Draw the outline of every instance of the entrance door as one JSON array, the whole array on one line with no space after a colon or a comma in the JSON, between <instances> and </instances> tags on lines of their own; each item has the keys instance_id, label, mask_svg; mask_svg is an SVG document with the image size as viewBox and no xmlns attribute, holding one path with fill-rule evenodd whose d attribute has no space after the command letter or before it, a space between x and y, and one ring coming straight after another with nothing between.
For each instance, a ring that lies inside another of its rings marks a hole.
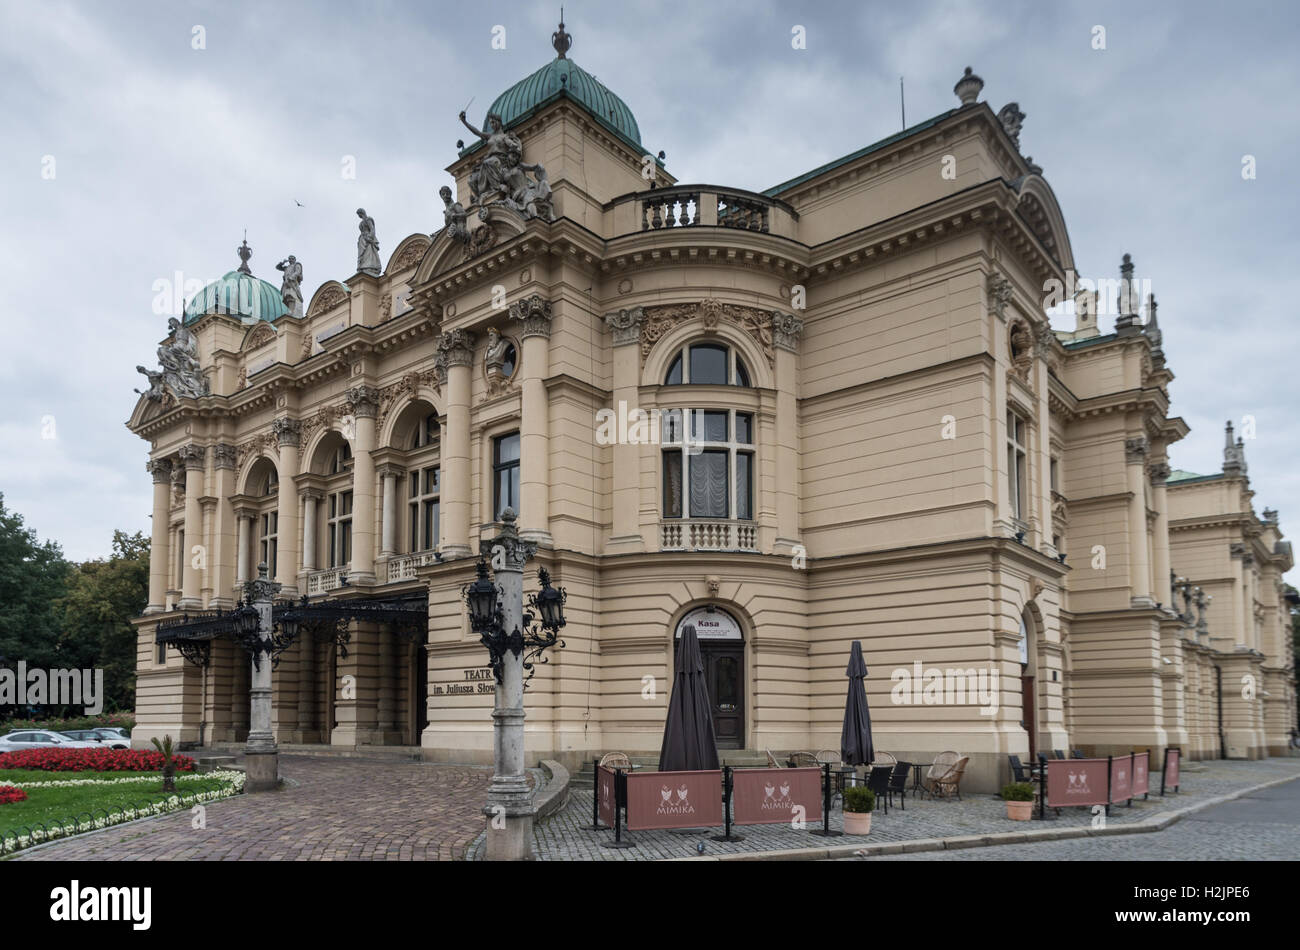
<instances>
[{"instance_id":1,"label":"entrance door","mask_svg":"<svg viewBox=\"0 0 1300 950\"><path fill-rule=\"evenodd\" d=\"M745 733L744 706L744 661L743 646L736 644L710 643L706 641L700 644L705 668L705 677L710 699L715 736L719 749L744 749Z\"/></svg>"},{"instance_id":2,"label":"entrance door","mask_svg":"<svg viewBox=\"0 0 1300 950\"><path fill-rule=\"evenodd\" d=\"M1022 724L1028 733L1029 753L1029 762L1037 764L1036 747L1036 706L1033 676L1022 675Z\"/></svg>"}]
</instances>

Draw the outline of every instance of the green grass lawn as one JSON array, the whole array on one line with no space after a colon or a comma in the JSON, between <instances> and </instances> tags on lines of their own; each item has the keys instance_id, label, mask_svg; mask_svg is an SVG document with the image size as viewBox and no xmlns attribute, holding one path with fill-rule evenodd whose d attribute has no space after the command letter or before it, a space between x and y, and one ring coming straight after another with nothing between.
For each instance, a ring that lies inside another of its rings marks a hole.
<instances>
[{"instance_id":1,"label":"green grass lawn","mask_svg":"<svg viewBox=\"0 0 1300 950\"><path fill-rule=\"evenodd\" d=\"M22 831L22 827L73 819L90 813L96 818L102 818L105 810L112 811L130 807L144 807L166 799L173 794L183 797L197 793L217 790L230 783L217 779L201 777L182 779L178 776L175 793L162 793L161 778L154 772L148 782L122 782L113 780L151 774L142 773L49 772L38 770L0 770L0 783L93 779L95 784L69 787L25 788L28 797L25 801L0 805L0 835L9 830Z\"/></svg>"}]
</instances>

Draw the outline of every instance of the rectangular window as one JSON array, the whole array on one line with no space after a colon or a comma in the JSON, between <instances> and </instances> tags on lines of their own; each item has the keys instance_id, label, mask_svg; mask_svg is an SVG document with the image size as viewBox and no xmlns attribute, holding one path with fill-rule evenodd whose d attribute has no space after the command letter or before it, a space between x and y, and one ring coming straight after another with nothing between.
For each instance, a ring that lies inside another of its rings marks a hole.
<instances>
[{"instance_id":1,"label":"rectangular window","mask_svg":"<svg viewBox=\"0 0 1300 950\"><path fill-rule=\"evenodd\" d=\"M157 644L157 650L156 661L157 665L165 665L166 661L166 644Z\"/></svg>"},{"instance_id":2,"label":"rectangular window","mask_svg":"<svg viewBox=\"0 0 1300 950\"><path fill-rule=\"evenodd\" d=\"M663 450L663 517L668 518L681 518L683 513L682 494L682 450Z\"/></svg>"},{"instance_id":3,"label":"rectangular window","mask_svg":"<svg viewBox=\"0 0 1300 950\"><path fill-rule=\"evenodd\" d=\"M1060 489L1059 474L1059 460L1053 457L1050 461L1050 487L1052 491L1059 493Z\"/></svg>"},{"instance_id":4,"label":"rectangular window","mask_svg":"<svg viewBox=\"0 0 1300 950\"><path fill-rule=\"evenodd\" d=\"M688 463L690 484L690 517L695 518L728 518L728 486L729 452L725 450L706 450L691 456Z\"/></svg>"},{"instance_id":5,"label":"rectangular window","mask_svg":"<svg viewBox=\"0 0 1300 950\"><path fill-rule=\"evenodd\" d=\"M493 469L494 473L494 517L498 520L507 507L514 509L517 515L520 511L520 437L518 432L498 437L494 441Z\"/></svg>"},{"instance_id":6,"label":"rectangular window","mask_svg":"<svg viewBox=\"0 0 1300 950\"><path fill-rule=\"evenodd\" d=\"M736 456L736 519L753 520L752 501L752 470L753 454L746 452L738 452Z\"/></svg>"},{"instance_id":7,"label":"rectangular window","mask_svg":"<svg viewBox=\"0 0 1300 950\"><path fill-rule=\"evenodd\" d=\"M1028 505L1026 458L1026 422L1012 410L1007 411L1007 466L1009 486L1009 500L1013 517L1023 521Z\"/></svg>"},{"instance_id":8,"label":"rectangular window","mask_svg":"<svg viewBox=\"0 0 1300 950\"><path fill-rule=\"evenodd\" d=\"M349 491L330 493L328 502L329 568L346 567L350 562L351 554L353 493Z\"/></svg>"},{"instance_id":9,"label":"rectangular window","mask_svg":"<svg viewBox=\"0 0 1300 950\"><path fill-rule=\"evenodd\" d=\"M736 442L742 444L752 444L753 440L752 427L753 429L753 419L752 414L736 412Z\"/></svg>"},{"instance_id":10,"label":"rectangular window","mask_svg":"<svg viewBox=\"0 0 1300 950\"><path fill-rule=\"evenodd\" d=\"M272 512L264 513L261 517L260 550L260 562L266 564L268 569L268 576L274 578L276 574L276 567L278 540L278 512Z\"/></svg>"},{"instance_id":11,"label":"rectangular window","mask_svg":"<svg viewBox=\"0 0 1300 950\"><path fill-rule=\"evenodd\" d=\"M433 550L438 545L439 531L439 513L440 469L435 466L411 473L409 499L410 519L409 552Z\"/></svg>"}]
</instances>

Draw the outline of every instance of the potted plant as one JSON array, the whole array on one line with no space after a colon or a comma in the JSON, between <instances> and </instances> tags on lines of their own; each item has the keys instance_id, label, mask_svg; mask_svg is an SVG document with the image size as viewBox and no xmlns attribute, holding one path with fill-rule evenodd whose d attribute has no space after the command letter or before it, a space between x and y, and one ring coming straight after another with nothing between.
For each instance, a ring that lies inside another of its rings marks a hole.
<instances>
[{"instance_id":1,"label":"potted plant","mask_svg":"<svg viewBox=\"0 0 1300 950\"><path fill-rule=\"evenodd\" d=\"M1012 820L1030 820L1032 816L1034 793L1034 785L1029 782L1013 782L1004 786L1002 790L1002 797L1006 803L1008 818Z\"/></svg>"},{"instance_id":2,"label":"potted plant","mask_svg":"<svg viewBox=\"0 0 1300 950\"><path fill-rule=\"evenodd\" d=\"M152 744L163 756L162 778L163 782L162 792L175 792L175 764L173 756L173 741L171 735L165 735L161 743L157 737L152 738Z\"/></svg>"},{"instance_id":3,"label":"potted plant","mask_svg":"<svg viewBox=\"0 0 1300 950\"><path fill-rule=\"evenodd\" d=\"M858 785L846 787L843 794L843 829L846 834L865 835L870 832L872 812L876 801L875 793L865 786Z\"/></svg>"}]
</instances>

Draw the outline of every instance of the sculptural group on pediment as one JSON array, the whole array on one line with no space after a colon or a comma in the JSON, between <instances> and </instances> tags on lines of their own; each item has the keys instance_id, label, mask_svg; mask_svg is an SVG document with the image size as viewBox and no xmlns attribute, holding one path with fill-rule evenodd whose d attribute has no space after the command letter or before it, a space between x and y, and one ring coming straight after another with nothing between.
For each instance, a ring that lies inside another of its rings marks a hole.
<instances>
[{"instance_id":1,"label":"sculptural group on pediment","mask_svg":"<svg viewBox=\"0 0 1300 950\"><path fill-rule=\"evenodd\" d=\"M551 189L545 169L541 164L530 164L523 161L523 147L518 137L504 129L501 117L491 112L487 118L488 131L479 130L469 123L463 110L458 116L466 128L487 144L487 154L476 162L469 175L472 203L478 206L480 219L486 221L489 207L498 205L506 207L522 215L525 219L538 218L550 222L555 218Z\"/></svg>"},{"instance_id":2,"label":"sculptural group on pediment","mask_svg":"<svg viewBox=\"0 0 1300 950\"><path fill-rule=\"evenodd\" d=\"M137 371L147 377L150 389L144 391L134 390L152 401L163 401L167 398L196 398L210 394L209 383L202 373L198 359L198 338L184 326L179 319L173 317L168 320L170 338L157 349L157 357L161 367L160 371L152 371L143 366L137 366Z\"/></svg>"}]
</instances>

